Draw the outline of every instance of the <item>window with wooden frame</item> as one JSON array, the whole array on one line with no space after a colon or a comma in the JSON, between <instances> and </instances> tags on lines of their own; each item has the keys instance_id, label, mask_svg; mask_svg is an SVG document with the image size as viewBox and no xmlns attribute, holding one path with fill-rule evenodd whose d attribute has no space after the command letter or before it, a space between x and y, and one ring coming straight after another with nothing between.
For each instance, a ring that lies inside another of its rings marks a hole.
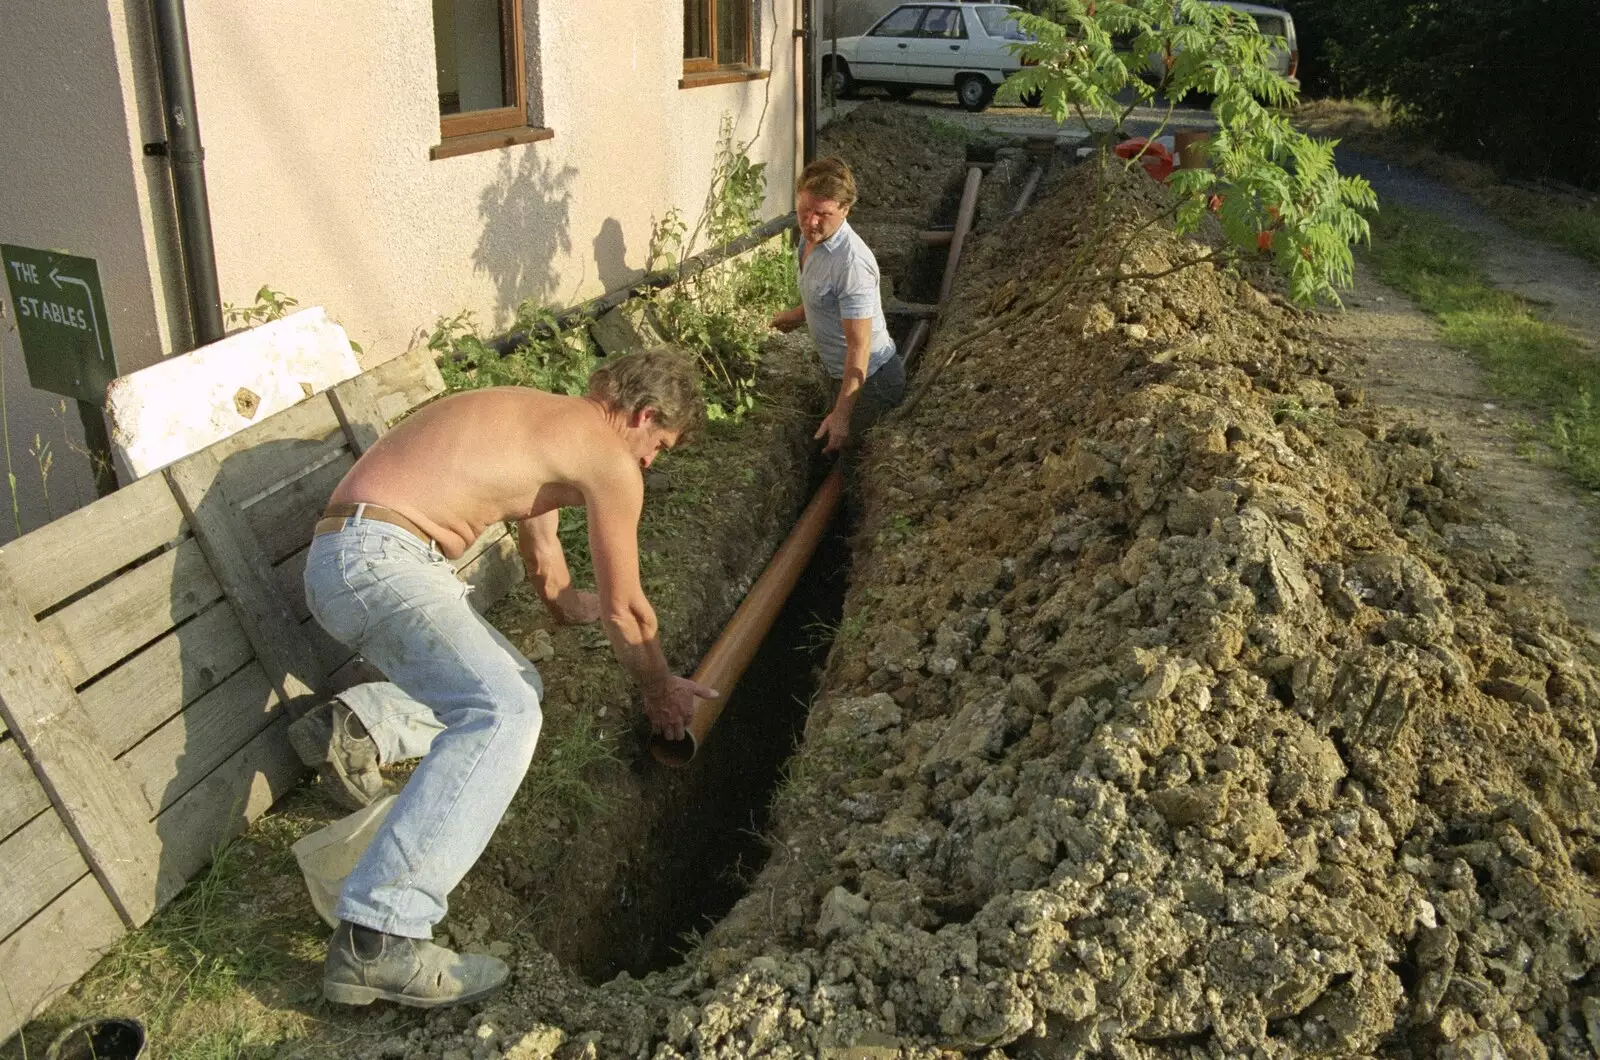
<instances>
[{"instance_id":1,"label":"window with wooden frame","mask_svg":"<svg viewBox=\"0 0 1600 1060\"><path fill-rule=\"evenodd\" d=\"M684 0L684 75L683 86L749 79L763 74L757 68L756 40L759 34L754 0Z\"/></svg>"},{"instance_id":2,"label":"window with wooden frame","mask_svg":"<svg viewBox=\"0 0 1600 1060\"><path fill-rule=\"evenodd\" d=\"M434 149L434 158L541 138L549 131L530 129L524 46L523 0L432 0L441 137L445 143Z\"/></svg>"}]
</instances>

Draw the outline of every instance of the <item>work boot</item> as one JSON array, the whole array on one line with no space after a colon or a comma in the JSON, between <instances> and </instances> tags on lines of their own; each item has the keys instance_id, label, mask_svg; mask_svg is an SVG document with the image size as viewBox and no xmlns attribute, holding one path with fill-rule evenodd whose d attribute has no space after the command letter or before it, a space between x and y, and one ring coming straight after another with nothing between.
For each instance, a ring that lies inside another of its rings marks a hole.
<instances>
[{"instance_id":1,"label":"work boot","mask_svg":"<svg viewBox=\"0 0 1600 1060\"><path fill-rule=\"evenodd\" d=\"M376 1000L386 1000L413 1007L434 1008L482 1000L503 986L510 971L505 962L491 956L471 954L460 955L427 941L389 934L342 921L330 941L323 982L324 996L329 1001L349 1005L366 1005Z\"/></svg>"},{"instance_id":2,"label":"work boot","mask_svg":"<svg viewBox=\"0 0 1600 1060\"><path fill-rule=\"evenodd\" d=\"M353 810L363 809L384 792L384 783L379 768L377 747L358 717L340 700L332 699L313 708L288 727L288 736L293 748L304 763L318 770L330 795L341 805Z\"/></svg>"}]
</instances>

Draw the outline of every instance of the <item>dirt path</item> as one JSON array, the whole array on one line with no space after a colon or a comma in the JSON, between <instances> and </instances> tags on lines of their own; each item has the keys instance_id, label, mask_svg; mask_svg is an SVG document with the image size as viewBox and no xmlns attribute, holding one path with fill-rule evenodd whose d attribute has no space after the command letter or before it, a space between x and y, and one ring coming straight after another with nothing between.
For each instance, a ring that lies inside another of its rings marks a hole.
<instances>
[{"instance_id":1,"label":"dirt path","mask_svg":"<svg viewBox=\"0 0 1600 1060\"><path fill-rule=\"evenodd\" d=\"M1573 618L1593 629L1600 629L1600 590L1589 572L1597 560L1595 542L1600 540L1600 515L1594 497L1577 487L1562 473L1519 454L1518 421L1526 417L1491 393L1470 356L1441 342L1433 322L1400 294L1378 282L1365 267L1358 267L1356 290L1346 299L1348 312L1330 315L1332 336L1363 354L1366 366L1362 377L1372 401L1416 411L1415 420L1444 437L1452 447L1478 464L1477 481L1496 517L1525 541L1537 577L1555 591Z\"/></svg>"},{"instance_id":2,"label":"dirt path","mask_svg":"<svg viewBox=\"0 0 1600 1060\"><path fill-rule=\"evenodd\" d=\"M1367 155L1340 149L1336 156L1341 172L1358 173L1372 182L1380 201L1434 212L1460 229L1484 236L1483 261L1492 283L1545 309L1548 320L1565 326L1593 349L1600 334L1600 271L1576 256L1525 237L1488 215L1466 196L1427 176Z\"/></svg>"}]
</instances>

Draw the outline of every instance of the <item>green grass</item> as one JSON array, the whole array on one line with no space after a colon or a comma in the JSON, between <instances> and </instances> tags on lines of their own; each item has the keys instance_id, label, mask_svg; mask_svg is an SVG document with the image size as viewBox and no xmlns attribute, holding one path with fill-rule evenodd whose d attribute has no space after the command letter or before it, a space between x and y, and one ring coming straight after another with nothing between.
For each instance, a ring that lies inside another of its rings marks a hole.
<instances>
[{"instance_id":1,"label":"green grass","mask_svg":"<svg viewBox=\"0 0 1600 1060\"><path fill-rule=\"evenodd\" d=\"M107 1015L135 1016L144 1023L154 1054L172 1060L196 1060L270 1055L273 1044L300 1037L313 1020L297 1007L316 995L321 953L315 952L325 932L305 902L285 908L263 880L290 875L299 880L288 845L296 838L295 827L271 816L259 822L247 840L234 841L218 851L209 869L145 926L123 938L78 986L0 1054L10 1058L43 1057L47 1038L77 1020Z\"/></svg>"},{"instance_id":2,"label":"green grass","mask_svg":"<svg viewBox=\"0 0 1600 1060\"><path fill-rule=\"evenodd\" d=\"M1523 401L1549 418L1541 437L1559 456L1562 464L1585 488L1600 489L1600 410L1594 401L1600 393L1600 363L1568 330L1539 318L1526 301L1491 286L1483 269L1479 241L1426 212L1387 206L1374 219L1371 257L1383 281L1409 295L1440 322L1443 340L1470 353L1485 370L1490 386L1500 394Z\"/></svg>"},{"instance_id":3,"label":"green grass","mask_svg":"<svg viewBox=\"0 0 1600 1060\"><path fill-rule=\"evenodd\" d=\"M1508 218L1515 224L1536 237L1562 247L1596 265L1600 265L1600 211L1553 205L1547 205L1536 211L1525 213L1507 213Z\"/></svg>"},{"instance_id":4,"label":"green grass","mask_svg":"<svg viewBox=\"0 0 1600 1060\"><path fill-rule=\"evenodd\" d=\"M563 730L547 734L539 756L530 768L519 792L519 809L548 818L552 810L582 817L607 809L613 796L592 784L590 772L595 766L617 762L614 737L591 712L583 711L574 714Z\"/></svg>"}]
</instances>

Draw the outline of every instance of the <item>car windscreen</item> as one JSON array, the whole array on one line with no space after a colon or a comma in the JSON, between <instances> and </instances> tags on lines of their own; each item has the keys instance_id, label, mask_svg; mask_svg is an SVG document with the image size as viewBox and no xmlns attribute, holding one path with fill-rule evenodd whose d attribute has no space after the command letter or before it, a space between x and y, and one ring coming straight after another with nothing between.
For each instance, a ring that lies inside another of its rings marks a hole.
<instances>
[{"instance_id":1,"label":"car windscreen","mask_svg":"<svg viewBox=\"0 0 1600 1060\"><path fill-rule=\"evenodd\" d=\"M986 33L991 37L1020 41L1030 41L1032 37L1024 32L1016 22L1015 16L1019 9L1010 6L994 5L977 6L977 13Z\"/></svg>"},{"instance_id":2,"label":"car windscreen","mask_svg":"<svg viewBox=\"0 0 1600 1060\"><path fill-rule=\"evenodd\" d=\"M1285 21L1280 15L1254 14L1254 20L1261 34L1268 37L1287 37Z\"/></svg>"}]
</instances>

